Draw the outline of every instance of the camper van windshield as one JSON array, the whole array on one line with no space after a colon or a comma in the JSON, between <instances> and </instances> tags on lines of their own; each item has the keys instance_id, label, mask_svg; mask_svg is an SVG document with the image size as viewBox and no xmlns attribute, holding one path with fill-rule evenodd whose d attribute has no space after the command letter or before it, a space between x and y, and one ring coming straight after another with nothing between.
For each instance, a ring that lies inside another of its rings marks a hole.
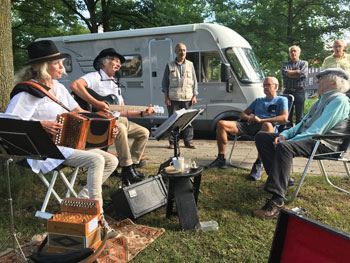
<instances>
[{"instance_id":1,"label":"camper van windshield","mask_svg":"<svg viewBox=\"0 0 350 263\"><path fill-rule=\"evenodd\" d=\"M229 60L232 67L239 80L243 82L261 82L264 78L264 74L258 62L252 49L246 48L228 48L226 51L226 55Z\"/></svg>"}]
</instances>

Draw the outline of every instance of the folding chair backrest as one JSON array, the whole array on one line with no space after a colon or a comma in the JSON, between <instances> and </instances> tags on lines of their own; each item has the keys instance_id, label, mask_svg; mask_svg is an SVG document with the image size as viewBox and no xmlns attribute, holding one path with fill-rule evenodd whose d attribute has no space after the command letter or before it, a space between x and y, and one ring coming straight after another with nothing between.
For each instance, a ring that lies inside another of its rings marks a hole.
<instances>
[{"instance_id":1,"label":"folding chair backrest","mask_svg":"<svg viewBox=\"0 0 350 263\"><path fill-rule=\"evenodd\" d=\"M342 143L339 147L338 150L344 152L346 152L349 146L350 142L350 138L345 138ZM345 120L343 120L347 122L347 132L345 133L350 134L350 118L349 118Z\"/></svg>"},{"instance_id":2,"label":"folding chair backrest","mask_svg":"<svg viewBox=\"0 0 350 263\"><path fill-rule=\"evenodd\" d=\"M278 96L281 96L286 97L288 100L288 118L291 111L294 101L294 96L290 94L282 94ZM287 128L285 124L280 124L282 125L277 125L275 129L276 129L277 132L281 132Z\"/></svg>"},{"instance_id":3,"label":"folding chair backrest","mask_svg":"<svg viewBox=\"0 0 350 263\"><path fill-rule=\"evenodd\" d=\"M294 101L294 96L290 94L282 94L278 96L281 96L286 97L288 100L288 115L290 114Z\"/></svg>"}]
</instances>

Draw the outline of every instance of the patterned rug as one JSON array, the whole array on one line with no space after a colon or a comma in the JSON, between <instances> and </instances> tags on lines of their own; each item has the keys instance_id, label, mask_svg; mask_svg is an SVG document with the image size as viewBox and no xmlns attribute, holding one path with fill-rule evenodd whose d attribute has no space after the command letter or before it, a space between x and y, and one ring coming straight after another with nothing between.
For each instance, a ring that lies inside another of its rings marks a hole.
<instances>
[{"instance_id":1,"label":"patterned rug","mask_svg":"<svg viewBox=\"0 0 350 263\"><path fill-rule=\"evenodd\" d=\"M116 238L108 240L103 251L97 260L98 263L124 263L129 261L165 232L163 228L159 229L142 225L138 225L134 223L129 219L128 219L110 224L120 235ZM0 263L17 263L26 262L12 251L0 254ZM22 246L22 248L26 256L28 256L35 252L45 236L40 236L30 243Z\"/></svg>"},{"instance_id":2,"label":"patterned rug","mask_svg":"<svg viewBox=\"0 0 350 263\"><path fill-rule=\"evenodd\" d=\"M162 227L161 229L140 225L134 224L129 218L124 220L110 225L120 234L117 238L108 240L105 248L101 254L98 259L98 263L107 263L111 262L120 263L128 262L166 231Z\"/></svg>"}]
</instances>

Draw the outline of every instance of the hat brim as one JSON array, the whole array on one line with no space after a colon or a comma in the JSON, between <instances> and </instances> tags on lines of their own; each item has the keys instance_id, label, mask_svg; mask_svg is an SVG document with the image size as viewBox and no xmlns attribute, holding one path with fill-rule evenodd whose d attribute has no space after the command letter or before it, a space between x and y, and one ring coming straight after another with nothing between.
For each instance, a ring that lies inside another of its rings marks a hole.
<instances>
[{"instance_id":1,"label":"hat brim","mask_svg":"<svg viewBox=\"0 0 350 263\"><path fill-rule=\"evenodd\" d=\"M69 54L63 53L58 54L60 55L50 57L46 57L32 60L29 61L26 65L38 64L50 61L61 59L69 57Z\"/></svg>"},{"instance_id":2,"label":"hat brim","mask_svg":"<svg viewBox=\"0 0 350 263\"><path fill-rule=\"evenodd\" d=\"M93 66L95 70L99 70L98 66L97 68L97 63L99 59L103 58L108 56L117 57L120 59L122 65L125 61L125 57L120 54L116 52L112 52L112 51L110 52L106 52L101 55L100 53L96 58L95 58L93 62Z\"/></svg>"}]
</instances>

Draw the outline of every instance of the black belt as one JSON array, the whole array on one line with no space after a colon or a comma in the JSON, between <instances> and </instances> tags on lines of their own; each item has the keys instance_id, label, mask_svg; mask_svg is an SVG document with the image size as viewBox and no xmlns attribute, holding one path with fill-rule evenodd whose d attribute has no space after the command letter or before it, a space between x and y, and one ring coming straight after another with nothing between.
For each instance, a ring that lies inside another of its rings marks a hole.
<instances>
[{"instance_id":1,"label":"black belt","mask_svg":"<svg viewBox=\"0 0 350 263\"><path fill-rule=\"evenodd\" d=\"M299 87L297 88L285 88L285 91L289 91L293 92L301 90L305 90L304 89L303 87Z\"/></svg>"}]
</instances>

